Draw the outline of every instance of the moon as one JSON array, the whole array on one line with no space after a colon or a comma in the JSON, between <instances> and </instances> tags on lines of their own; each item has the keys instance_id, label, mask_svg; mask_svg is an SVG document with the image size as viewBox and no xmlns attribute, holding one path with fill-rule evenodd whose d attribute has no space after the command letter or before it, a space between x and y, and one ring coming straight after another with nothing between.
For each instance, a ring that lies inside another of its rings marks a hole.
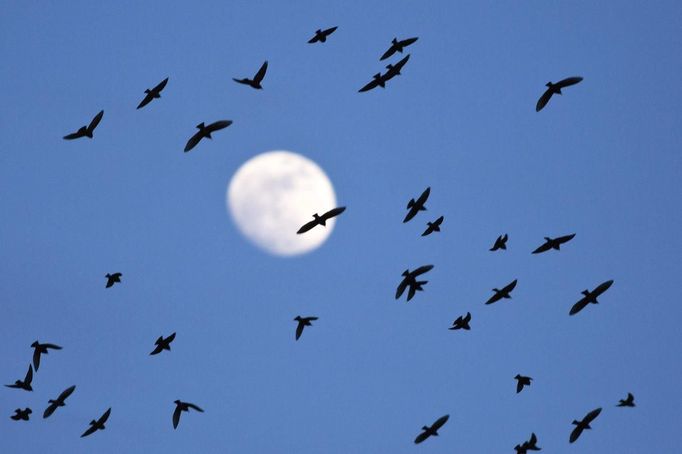
<instances>
[{"instance_id":1,"label":"moon","mask_svg":"<svg viewBox=\"0 0 682 454\"><path fill-rule=\"evenodd\" d=\"M314 212L321 214L337 206L333 184L323 170L313 161L299 154L288 151L277 150L260 154L246 161L236 172L231 179L227 189L226 199L228 210L241 233L254 244L266 252L280 256L293 256L310 252L323 244L332 232L335 224L335 219L327 220L326 227L318 226L301 235L295 233L304 224L313 219Z\"/></svg>"}]
</instances>

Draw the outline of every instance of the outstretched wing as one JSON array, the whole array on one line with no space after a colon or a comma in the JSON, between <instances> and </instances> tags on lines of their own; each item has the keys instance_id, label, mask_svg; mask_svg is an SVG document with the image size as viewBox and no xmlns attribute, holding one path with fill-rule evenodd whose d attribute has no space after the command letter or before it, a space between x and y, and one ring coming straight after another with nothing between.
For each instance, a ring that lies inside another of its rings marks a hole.
<instances>
[{"instance_id":1,"label":"outstretched wing","mask_svg":"<svg viewBox=\"0 0 682 454\"><path fill-rule=\"evenodd\" d=\"M379 81L378 79L374 79L368 83L360 89L359 88L358 92L365 92L373 89L379 86Z\"/></svg>"},{"instance_id":2,"label":"outstretched wing","mask_svg":"<svg viewBox=\"0 0 682 454\"><path fill-rule=\"evenodd\" d=\"M335 217L339 215L345 211L346 207L339 207L328 211L321 216L325 221L331 218Z\"/></svg>"},{"instance_id":3,"label":"outstretched wing","mask_svg":"<svg viewBox=\"0 0 682 454\"><path fill-rule=\"evenodd\" d=\"M82 128L82 130L80 129L76 132L75 132L62 137L66 140L71 140L79 138L84 137L85 128Z\"/></svg>"},{"instance_id":4,"label":"outstretched wing","mask_svg":"<svg viewBox=\"0 0 682 454\"><path fill-rule=\"evenodd\" d=\"M400 41L399 43L404 47L406 47L412 44L418 40L418 37L414 37L412 38L408 38Z\"/></svg>"},{"instance_id":5,"label":"outstretched wing","mask_svg":"<svg viewBox=\"0 0 682 454\"><path fill-rule=\"evenodd\" d=\"M397 47L393 44L392 43L388 50L384 53L380 59L380 61L384 60L390 57L395 53L397 52Z\"/></svg>"},{"instance_id":6,"label":"outstretched wing","mask_svg":"<svg viewBox=\"0 0 682 454\"><path fill-rule=\"evenodd\" d=\"M181 406L177 404L173 414L172 420L174 429L176 429L179 423L181 411Z\"/></svg>"},{"instance_id":7,"label":"outstretched wing","mask_svg":"<svg viewBox=\"0 0 682 454\"><path fill-rule=\"evenodd\" d=\"M187 405L188 407L200 412L204 412L205 411L196 405L191 403L187 403Z\"/></svg>"},{"instance_id":8,"label":"outstretched wing","mask_svg":"<svg viewBox=\"0 0 682 454\"><path fill-rule=\"evenodd\" d=\"M446 423L449 418L449 415L445 415L441 417L433 423L432 428L435 432L436 431Z\"/></svg>"},{"instance_id":9,"label":"outstretched wing","mask_svg":"<svg viewBox=\"0 0 682 454\"><path fill-rule=\"evenodd\" d=\"M323 31L323 34L326 36L328 36L332 34L333 32L337 30L338 26L334 26L334 27L329 28Z\"/></svg>"},{"instance_id":10,"label":"outstretched wing","mask_svg":"<svg viewBox=\"0 0 682 454\"><path fill-rule=\"evenodd\" d=\"M29 364L29 367L27 372L25 376L24 382L26 385L30 385L32 381L33 377L33 370L32 365Z\"/></svg>"},{"instance_id":11,"label":"outstretched wing","mask_svg":"<svg viewBox=\"0 0 682 454\"><path fill-rule=\"evenodd\" d=\"M299 322L297 326L296 331L295 339L298 340L300 337L302 333L304 328L304 324L301 322Z\"/></svg>"},{"instance_id":12,"label":"outstretched wing","mask_svg":"<svg viewBox=\"0 0 682 454\"><path fill-rule=\"evenodd\" d=\"M571 240L575 237L575 233L573 234L567 235L555 238L555 242L556 240L559 244L563 244Z\"/></svg>"},{"instance_id":13,"label":"outstretched wing","mask_svg":"<svg viewBox=\"0 0 682 454\"><path fill-rule=\"evenodd\" d=\"M570 77L560 81L555 84L558 88L562 88L574 85L582 81L584 79L581 77Z\"/></svg>"},{"instance_id":14,"label":"outstretched wing","mask_svg":"<svg viewBox=\"0 0 682 454\"><path fill-rule=\"evenodd\" d=\"M314 227L319 224L318 220L315 219L303 225L297 232L297 234L301 234L306 232L310 230Z\"/></svg>"},{"instance_id":15,"label":"outstretched wing","mask_svg":"<svg viewBox=\"0 0 682 454\"><path fill-rule=\"evenodd\" d=\"M209 134L210 133L223 129L231 125L233 121L229 120L221 120L212 123L206 126L206 130Z\"/></svg>"},{"instance_id":16,"label":"outstretched wing","mask_svg":"<svg viewBox=\"0 0 682 454\"><path fill-rule=\"evenodd\" d=\"M40 348L35 348L34 351L32 361L33 359L33 365L36 371L38 371L40 363L41 353L39 349Z\"/></svg>"},{"instance_id":17,"label":"outstretched wing","mask_svg":"<svg viewBox=\"0 0 682 454\"><path fill-rule=\"evenodd\" d=\"M578 425L577 425L570 434L569 441L571 443L575 442L579 437L581 434L583 430L582 426Z\"/></svg>"},{"instance_id":18,"label":"outstretched wing","mask_svg":"<svg viewBox=\"0 0 682 454\"><path fill-rule=\"evenodd\" d=\"M504 293L508 293L510 292L516 287L517 283L517 279L516 279L510 283L502 289L503 294Z\"/></svg>"},{"instance_id":19,"label":"outstretched wing","mask_svg":"<svg viewBox=\"0 0 682 454\"><path fill-rule=\"evenodd\" d=\"M598 296L605 292L612 285L614 281L613 280L609 280L609 281L604 282L598 286L593 290L593 295Z\"/></svg>"},{"instance_id":20,"label":"outstretched wing","mask_svg":"<svg viewBox=\"0 0 682 454\"><path fill-rule=\"evenodd\" d=\"M43 414L43 418L47 418L53 414L57 407L56 403L52 402L54 403L50 403L48 407L46 409Z\"/></svg>"},{"instance_id":21,"label":"outstretched wing","mask_svg":"<svg viewBox=\"0 0 682 454\"><path fill-rule=\"evenodd\" d=\"M176 336L176 332L174 332L166 338L165 341L168 343L172 342L175 338Z\"/></svg>"},{"instance_id":22,"label":"outstretched wing","mask_svg":"<svg viewBox=\"0 0 682 454\"><path fill-rule=\"evenodd\" d=\"M601 412L603 408L598 408L588 413L583 420L584 423L588 424L594 420Z\"/></svg>"},{"instance_id":23,"label":"outstretched wing","mask_svg":"<svg viewBox=\"0 0 682 454\"><path fill-rule=\"evenodd\" d=\"M408 279L404 278L400 283L396 291L395 299L399 299L402 294L407 287L408 283Z\"/></svg>"},{"instance_id":24,"label":"outstretched wing","mask_svg":"<svg viewBox=\"0 0 682 454\"><path fill-rule=\"evenodd\" d=\"M92 120L90 123L87 128L88 132L92 133L98 125L100 122L103 116L103 110L101 110Z\"/></svg>"},{"instance_id":25,"label":"outstretched wing","mask_svg":"<svg viewBox=\"0 0 682 454\"><path fill-rule=\"evenodd\" d=\"M92 434L97 431L97 426L91 423L90 422L91 426L81 435L81 438L88 436Z\"/></svg>"},{"instance_id":26,"label":"outstretched wing","mask_svg":"<svg viewBox=\"0 0 682 454\"><path fill-rule=\"evenodd\" d=\"M168 77L167 77L156 86L152 89L153 92L160 93L165 87L169 79Z\"/></svg>"},{"instance_id":27,"label":"outstretched wing","mask_svg":"<svg viewBox=\"0 0 682 454\"><path fill-rule=\"evenodd\" d=\"M430 436L428 432L426 431L424 431L421 433L415 438L414 443L417 444L421 443L422 442L428 438Z\"/></svg>"},{"instance_id":28,"label":"outstretched wing","mask_svg":"<svg viewBox=\"0 0 682 454\"><path fill-rule=\"evenodd\" d=\"M542 95L538 100L536 106L536 112L538 112L544 108L552 96L553 92L551 88L548 88Z\"/></svg>"},{"instance_id":29,"label":"outstretched wing","mask_svg":"<svg viewBox=\"0 0 682 454\"><path fill-rule=\"evenodd\" d=\"M495 292L495 294L490 297L486 302L485 304L488 305L488 304L492 304L502 299L501 292Z\"/></svg>"},{"instance_id":30,"label":"outstretched wing","mask_svg":"<svg viewBox=\"0 0 682 454\"><path fill-rule=\"evenodd\" d=\"M416 205L420 207L426 202L430 194L430 187L427 187L417 200L415 204ZM410 56L406 57L407 58Z\"/></svg>"},{"instance_id":31,"label":"outstretched wing","mask_svg":"<svg viewBox=\"0 0 682 454\"><path fill-rule=\"evenodd\" d=\"M551 243L550 241L546 241L546 242L537 248L532 252L532 254L536 254L540 253L545 252L551 249Z\"/></svg>"},{"instance_id":32,"label":"outstretched wing","mask_svg":"<svg viewBox=\"0 0 682 454\"><path fill-rule=\"evenodd\" d=\"M573 305L569 313L569 315L574 315L576 314L586 307L590 300L586 295Z\"/></svg>"},{"instance_id":33,"label":"outstretched wing","mask_svg":"<svg viewBox=\"0 0 682 454\"><path fill-rule=\"evenodd\" d=\"M73 385L65 390L59 395L58 400L62 402L64 402L66 398L67 398L72 394L76 387L77 386Z\"/></svg>"},{"instance_id":34,"label":"outstretched wing","mask_svg":"<svg viewBox=\"0 0 682 454\"><path fill-rule=\"evenodd\" d=\"M434 265L425 265L417 268L410 273L411 275L412 276L416 278L416 277L429 271L433 269Z\"/></svg>"},{"instance_id":35,"label":"outstretched wing","mask_svg":"<svg viewBox=\"0 0 682 454\"><path fill-rule=\"evenodd\" d=\"M260 68L254 77L254 82L258 83L257 84L261 82L265 76L268 66L268 61L265 61Z\"/></svg>"},{"instance_id":36,"label":"outstretched wing","mask_svg":"<svg viewBox=\"0 0 682 454\"><path fill-rule=\"evenodd\" d=\"M142 101L141 101L137 107L137 109L139 109L145 106L149 103L151 102L154 97L152 93L150 92L151 93L147 93Z\"/></svg>"},{"instance_id":37,"label":"outstretched wing","mask_svg":"<svg viewBox=\"0 0 682 454\"><path fill-rule=\"evenodd\" d=\"M111 408L107 408L109 409L98 419L97 424L99 425L103 425L108 419L111 413Z\"/></svg>"},{"instance_id":38,"label":"outstretched wing","mask_svg":"<svg viewBox=\"0 0 682 454\"><path fill-rule=\"evenodd\" d=\"M200 141L203 137L201 131L199 131L193 135L188 141L184 149L184 152L187 152L194 148Z\"/></svg>"}]
</instances>

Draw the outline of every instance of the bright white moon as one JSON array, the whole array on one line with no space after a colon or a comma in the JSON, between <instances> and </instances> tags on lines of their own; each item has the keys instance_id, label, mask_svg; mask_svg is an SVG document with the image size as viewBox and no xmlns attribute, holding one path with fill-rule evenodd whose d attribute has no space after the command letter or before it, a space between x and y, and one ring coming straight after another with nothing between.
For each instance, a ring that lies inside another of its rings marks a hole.
<instances>
[{"instance_id":1,"label":"bright white moon","mask_svg":"<svg viewBox=\"0 0 682 454\"><path fill-rule=\"evenodd\" d=\"M298 154L287 151L271 151L259 155L245 162L232 177L227 190L227 206L239 230L256 245L270 253L283 256L290 256L306 253L320 246L332 232L336 219L327 220L326 227L318 226L303 234L297 235L297 231L302 225L311 220L314 213L322 214L336 206L336 199L332 183L322 169L314 162Z\"/></svg>"}]
</instances>

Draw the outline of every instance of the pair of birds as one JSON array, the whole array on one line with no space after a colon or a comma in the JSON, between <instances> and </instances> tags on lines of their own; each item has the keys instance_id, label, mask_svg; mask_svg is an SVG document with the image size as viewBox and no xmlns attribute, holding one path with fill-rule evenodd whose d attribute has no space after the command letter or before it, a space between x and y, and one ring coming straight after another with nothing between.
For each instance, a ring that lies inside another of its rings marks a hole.
<instances>
[{"instance_id":1,"label":"pair of birds","mask_svg":"<svg viewBox=\"0 0 682 454\"><path fill-rule=\"evenodd\" d=\"M421 211L427 211L425 204L430 194L430 187L427 187L417 199L412 198L408 203L406 208L408 211L403 221L404 224L412 219ZM432 222L427 222L427 227L421 236L427 236L434 232L440 232L440 228L445 216L441 216Z\"/></svg>"},{"instance_id":2,"label":"pair of birds","mask_svg":"<svg viewBox=\"0 0 682 454\"><path fill-rule=\"evenodd\" d=\"M544 237L545 242L534 250L531 254L539 254L553 249L556 250L560 250L561 245L571 240L575 237L575 234L570 234L568 235L562 236L554 238ZM498 237L495 241L492 248L489 249L490 251L505 250L507 249L506 245L508 240L508 234L498 236Z\"/></svg>"},{"instance_id":3,"label":"pair of birds","mask_svg":"<svg viewBox=\"0 0 682 454\"><path fill-rule=\"evenodd\" d=\"M34 350L32 358L33 365L29 364L28 370L23 380L16 380L14 384L5 386L10 388L21 389L28 391L32 391L33 372L35 368L36 373L39 369L42 354L48 354L50 350L60 350L63 348L55 344L47 343L41 343L37 340L30 345Z\"/></svg>"},{"instance_id":4,"label":"pair of birds","mask_svg":"<svg viewBox=\"0 0 682 454\"><path fill-rule=\"evenodd\" d=\"M387 71L383 76L380 72L374 75L372 80L360 89L359 92L365 92L373 89L377 87L385 88L385 83L397 75L399 75L402 68L407 62L411 56L407 55L394 65L390 64L386 66ZM379 60L382 61L392 56L396 53L402 53L405 48L418 40L418 37L414 37L401 40L393 38L391 45L387 51L386 50Z\"/></svg>"}]
</instances>

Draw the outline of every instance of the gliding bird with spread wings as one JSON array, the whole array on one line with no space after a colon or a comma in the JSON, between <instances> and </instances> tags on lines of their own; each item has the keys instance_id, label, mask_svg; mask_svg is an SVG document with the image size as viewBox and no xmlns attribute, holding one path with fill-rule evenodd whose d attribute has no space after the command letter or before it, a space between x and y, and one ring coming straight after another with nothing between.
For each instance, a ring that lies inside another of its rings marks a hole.
<instances>
[{"instance_id":1,"label":"gliding bird with spread wings","mask_svg":"<svg viewBox=\"0 0 682 454\"><path fill-rule=\"evenodd\" d=\"M232 124L232 120L221 120L207 125L203 122L197 125L196 128L200 130L194 134L188 141L184 149L184 152L188 152L192 149L204 138L212 139L212 133L225 128Z\"/></svg>"},{"instance_id":2,"label":"gliding bird with spread wings","mask_svg":"<svg viewBox=\"0 0 682 454\"><path fill-rule=\"evenodd\" d=\"M137 107L137 110L145 106L150 103L154 99L161 97L160 93L165 87L169 79L170 78L166 78L158 84L152 89L145 89L146 96L144 98Z\"/></svg>"},{"instance_id":3,"label":"gliding bird with spread wings","mask_svg":"<svg viewBox=\"0 0 682 454\"><path fill-rule=\"evenodd\" d=\"M104 424L109 418L111 411L111 407L97 420L91 420L90 426L81 436L81 438L88 436L94 433L99 430L103 430L106 428Z\"/></svg>"},{"instance_id":4,"label":"gliding bird with spread wings","mask_svg":"<svg viewBox=\"0 0 682 454\"><path fill-rule=\"evenodd\" d=\"M255 89L263 89L261 83L265 76L268 66L268 61L265 61L255 75L253 79L245 78L239 79L233 78L234 81L238 83L247 85Z\"/></svg>"},{"instance_id":5,"label":"gliding bird with spread wings","mask_svg":"<svg viewBox=\"0 0 682 454\"><path fill-rule=\"evenodd\" d=\"M549 81L546 85L547 89L542 95L537 102L536 107L536 113L543 109L554 94L562 95L561 89L570 86L574 85L582 81L584 79L581 77L570 77L560 81L555 84Z\"/></svg>"},{"instance_id":6,"label":"gliding bird with spread wings","mask_svg":"<svg viewBox=\"0 0 682 454\"><path fill-rule=\"evenodd\" d=\"M92 119L88 126L83 126L79 128L76 132L69 134L62 138L66 140L70 140L77 139L83 137L93 138L93 133L96 128L100 122L103 116L103 109Z\"/></svg>"},{"instance_id":7,"label":"gliding bird with spread wings","mask_svg":"<svg viewBox=\"0 0 682 454\"><path fill-rule=\"evenodd\" d=\"M317 213L313 214L314 220L307 223L302 226L297 232L297 234L301 234L306 232L318 225L325 226L326 228L326 222L330 219L339 215L345 211L346 207L338 207L328 211L321 216Z\"/></svg>"}]
</instances>

